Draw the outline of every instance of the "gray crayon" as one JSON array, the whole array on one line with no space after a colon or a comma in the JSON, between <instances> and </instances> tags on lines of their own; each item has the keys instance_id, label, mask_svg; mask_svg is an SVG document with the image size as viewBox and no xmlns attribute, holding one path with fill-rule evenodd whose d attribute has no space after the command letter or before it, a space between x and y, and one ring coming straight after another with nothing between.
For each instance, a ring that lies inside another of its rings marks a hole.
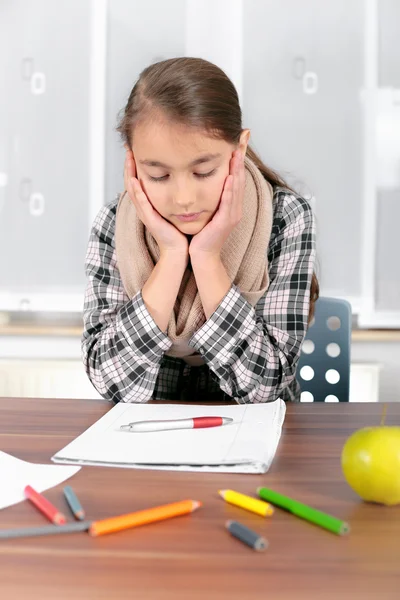
<instances>
[{"instance_id":1,"label":"gray crayon","mask_svg":"<svg viewBox=\"0 0 400 600\"><path fill-rule=\"evenodd\" d=\"M242 524L236 521L230 520L226 522L226 527L231 534L238 539L257 551L263 551L268 547L268 543L266 539L261 536L257 533L248 528Z\"/></svg>"},{"instance_id":2,"label":"gray crayon","mask_svg":"<svg viewBox=\"0 0 400 600\"><path fill-rule=\"evenodd\" d=\"M86 531L90 528L92 521L82 521L80 522L69 523L62 525L48 525L39 527L35 527L11 529L4 529L0 530L0 539L6 539L26 537L53 535Z\"/></svg>"}]
</instances>

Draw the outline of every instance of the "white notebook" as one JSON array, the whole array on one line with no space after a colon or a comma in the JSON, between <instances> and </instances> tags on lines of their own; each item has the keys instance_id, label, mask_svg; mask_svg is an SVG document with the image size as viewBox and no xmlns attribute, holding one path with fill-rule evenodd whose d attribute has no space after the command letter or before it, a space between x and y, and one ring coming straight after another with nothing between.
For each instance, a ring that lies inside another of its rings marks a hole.
<instances>
[{"instance_id":1,"label":"white notebook","mask_svg":"<svg viewBox=\"0 0 400 600\"><path fill-rule=\"evenodd\" d=\"M52 457L54 462L67 464L113 466L117 467L193 471L251 473L263 473L268 470L274 457L280 437L286 409L285 403L280 399L271 403L236 405L145 404L119 403L82 434ZM200 416L215 416L230 417L235 420L227 425L209 428L161 431L157 432L135 433L120 430L120 426L135 421L190 418Z\"/></svg>"}]
</instances>

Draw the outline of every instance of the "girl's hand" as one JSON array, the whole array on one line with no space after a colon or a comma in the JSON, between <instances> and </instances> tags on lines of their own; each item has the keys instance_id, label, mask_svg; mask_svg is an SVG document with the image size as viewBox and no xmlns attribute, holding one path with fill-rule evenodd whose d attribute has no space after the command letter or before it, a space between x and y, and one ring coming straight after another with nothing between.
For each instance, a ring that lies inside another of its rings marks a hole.
<instances>
[{"instance_id":1,"label":"girl's hand","mask_svg":"<svg viewBox=\"0 0 400 600\"><path fill-rule=\"evenodd\" d=\"M180 232L175 226L162 217L152 205L136 176L136 166L132 150L126 146L126 154L124 172L124 180L125 188L130 198L134 204L139 218L154 237L160 249L160 254L180 254L188 256L188 241L185 235Z\"/></svg>"},{"instance_id":2,"label":"girl's hand","mask_svg":"<svg viewBox=\"0 0 400 600\"><path fill-rule=\"evenodd\" d=\"M234 152L230 162L229 174L225 181L219 205L216 212L210 222L197 234L193 237L189 247L189 253L192 258L200 259L200 257L215 258L219 259L221 250L226 240L232 231L240 221L242 217L242 212L245 180L244 157L240 149Z\"/></svg>"}]
</instances>

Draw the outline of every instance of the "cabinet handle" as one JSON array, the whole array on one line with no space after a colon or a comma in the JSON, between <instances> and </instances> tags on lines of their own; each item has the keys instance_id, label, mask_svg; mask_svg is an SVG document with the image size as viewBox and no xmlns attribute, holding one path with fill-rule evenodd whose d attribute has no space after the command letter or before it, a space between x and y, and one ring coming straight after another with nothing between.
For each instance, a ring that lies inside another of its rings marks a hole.
<instances>
[{"instance_id":1,"label":"cabinet handle","mask_svg":"<svg viewBox=\"0 0 400 600\"><path fill-rule=\"evenodd\" d=\"M31 179L27 178L25 178L21 180L19 188L19 195L21 200L25 202L29 200L31 195L31 191L32 183Z\"/></svg>"},{"instance_id":2,"label":"cabinet handle","mask_svg":"<svg viewBox=\"0 0 400 600\"><path fill-rule=\"evenodd\" d=\"M29 211L31 215L37 217L37 216L41 216L44 212L45 206L45 200L43 195L39 193L34 193L30 196L29 203Z\"/></svg>"},{"instance_id":3,"label":"cabinet handle","mask_svg":"<svg viewBox=\"0 0 400 600\"><path fill-rule=\"evenodd\" d=\"M292 75L293 73L294 78L298 79L302 79L303 76L305 71L305 59L302 57L296 57L293 62Z\"/></svg>"},{"instance_id":4,"label":"cabinet handle","mask_svg":"<svg viewBox=\"0 0 400 600\"><path fill-rule=\"evenodd\" d=\"M46 77L44 73L40 72L34 72L31 78L31 90L32 94L37 95L44 94L46 87Z\"/></svg>"},{"instance_id":5,"label":"cabinet handle","mask_svg":"<svg viewBox=\"0 0 400 600\"><path fill-rule=\"evenodd\" d=\"M24 58L21 63L21 75L24 80L30 80L32 76L33 68L33 59L31 58Z\"/></svg>"},{"instance_id":6,"label":"cabinet handle","mask_svg":"<svg viewBox=\"0 0 400 600\"><path fill-rule=\"evenodd\" d=\"M303 92L306 94L314 94L317 92L318 88L318 77L316 73L315 72L307 71L303 76Z\"/></svg>"}]
</instances>

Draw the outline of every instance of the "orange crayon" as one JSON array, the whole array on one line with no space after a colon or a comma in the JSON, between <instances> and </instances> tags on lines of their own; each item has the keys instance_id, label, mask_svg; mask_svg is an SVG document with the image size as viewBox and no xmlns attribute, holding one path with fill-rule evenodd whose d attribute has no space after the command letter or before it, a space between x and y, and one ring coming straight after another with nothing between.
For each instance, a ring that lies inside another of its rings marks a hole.
<instances>
[{"instance_id":1,"label":"orange crayon","mask_svg":"<svg viewBox=\"0 0 400 600\"><path fill-rule=\"evenodd\" d=\"M98 536L123 530L183 515L191 513L200 507L203 503L193 500L186 500L173 503L115 517L93 522L88 532L93 536Z\"/></svg>"}]
</instances>

